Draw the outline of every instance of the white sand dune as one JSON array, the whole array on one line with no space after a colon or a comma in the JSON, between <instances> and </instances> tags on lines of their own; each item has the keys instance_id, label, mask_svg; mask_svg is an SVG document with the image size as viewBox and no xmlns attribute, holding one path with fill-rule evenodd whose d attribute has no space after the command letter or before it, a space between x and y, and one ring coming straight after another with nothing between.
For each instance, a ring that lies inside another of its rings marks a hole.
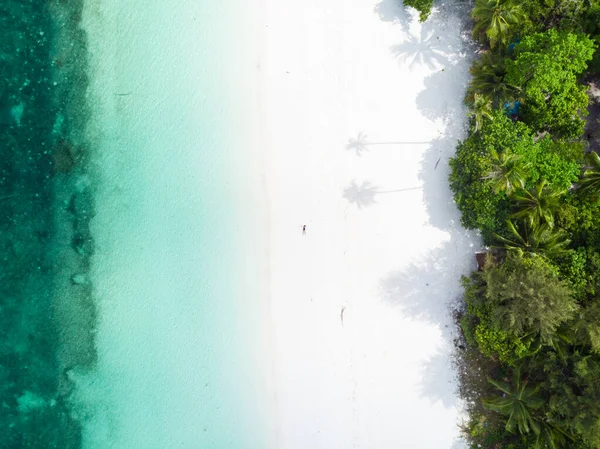
<instances>
[{"instance_id":1,"label":"white sand dune","mask_svg":"<svg viewBox=\"0 0 600 449\"><path fill-rule=\"evenodd\" d=\"M266 78L267 188L269 207L271 293L279 449L369 448L444 449L459 448L456 385L449 356L452 350L452 333L447 304L460 296L459 277L473 268L478 239L463 230L447 185L448 163L458 139L464 137L465 111L462 102L470 65L460 30L465 11L448 2L422 26L397 0L266 0L266 50L263 68Z\"/></svg>"}]
</instances>

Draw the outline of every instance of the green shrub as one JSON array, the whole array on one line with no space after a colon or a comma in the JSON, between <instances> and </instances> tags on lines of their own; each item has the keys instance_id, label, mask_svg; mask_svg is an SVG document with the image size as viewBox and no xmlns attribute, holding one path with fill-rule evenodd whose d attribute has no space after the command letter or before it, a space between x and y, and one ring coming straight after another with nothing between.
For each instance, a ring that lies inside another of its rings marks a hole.
<instances>
[{"instance_id":1,"label":"green shrub","mask_svg":"<svg viewBox=\"0 0 600 449\"><path fill-rule=\"evenodd\" d=\"M470 346L474 347L478 346L474 336L476 324L475 323L472 316L466 314L461 317L460 322L460 326L466 341Z\"/></svg>"},{"instance_id":2,"label":"green shrub","mask_svg":"<svg viewBox=\"0 0 600 449\"><path fill-rule=\"evenodd\" d=\"M594 300L600 293L600 253L593 248L589 247L579 247L574 251L556 256L555 261L560 270L561 277L565 279L570 285L574 296L578 301L583 302L589 300Z\"/></svg>"},{"instance_id":3,"label":"green shrub","mask_svg":"<svg viewBox=\"0 0 600 449\"><path fill-rule=\"evenodd\" d=\"M495 192L492 187L492 183L485 179L492 169L492 156L493 152L500 153L506 148L513 149L527 143L527 139L522 138L521 133L528 135L527 128L521 124L516 125L501 112L496 111L493 116L493 120L477 133L471 135L458 145L455 157L450 160L451 173L449 177L450 187L454 194L454 199L461 214L462 224L469 229L479 229L486 243L491 242L493 234L503 228L508 216L509 206L508 199L504 193Z\"/></svg>"},{"instance_id":4,"label":"green shrub","mask_svg":"<svg viewBox=\"0 0 600 449\"><path fill-rule=\"evenodd\" d=\"M586 273L586 260L587 262L586 251L583 247L576 250L559 254L554 259L560 271L561 277L566 280L569 284L573 293L573 297L578 300L583 300L587 295L587 291L588 277Z\"/></svg>"},{"instance_id":5,"label":"green shrub","mask_svg":"<svg viewBox=\"0 0 600 449\"><path fill-rule=\"evenodd\" d=\"M434 0L405 0L404 2L405 6L409 6L415 8L419 13L419 22L423 22L429 17L431 10L433 6Z\"/></svg>"},{"instance_id":6,"label":"green shrub","mask_svg":"<svg viewBox=\"0 0 600 449\"><path fill-rule=\"evenodd\" d=\"M579 180L580 168L579 163L583 156L583 149L581 144L575 144L559 141L553 141L549 136L528 147L523 147L519 148L523 153L524 162L528 163L530 167L527 182L527 188L532 187L540 181L543 180L547 181L548 185L559 190L566 190Z\"/></svg>"},{"instance_id":7,"label":"green shrub","mask_svg":"<svg viewBox=\"0 0 600 449\"><path fill-rule=\"evenodd\" d=\"M478 346L482 353L490 357L495 357L504 362L510 364L514 363L514 361L523 357L528 353L529 346L524 343L514 332L506 331L496 326L492 322L488 317L486 320L482 320L475 328L474 338Z\"/></svg>"},{"instance_id":8,"label":"green shrub","mask_svg":"<svg viewBox=\"0 0 600 449\"><path fill-rule=\"evenodd\" d=\"M567 190L578 180L580 172L579 163L583 156L583 146L579 143L566 142L561 140L555 141L548 137L535 141L530 130L524 123L514 122L501 111L494 111L492 120L478 132L471 135L458 145L455 157L450 160L451 173L449 179L456 204L461 213L462 224L469 229L480 229L486 245L490 243L494 233L504 235L506 228L505 224L509 214L511 197L505 192L495 190L497 182L492 179L492 174L497 173L502 161L497 161L498 155L509 152L519 158L517 163L523 165L524 185L513 186L512 192L522 187L529 189L541 181L546 181L548 186L557 190Z\"/></svg>"},{"instance_id":9,"label":"green shrub","mask_svg":"<svg viewBox=\"0 0 600 449\"><path fill-rule=\"evenodd\" d=\"M516 46L514 59L506 61L507 74L506 79L509 84L522 88L523 104L523 120L535 130L546 130L556 136L563 136L569 138L577 138L582 135L585 122L579 117L587 114L588 98L586 94L586 87L578 83L577 77L585 71L595 49L595 44L587 35L551 30L527 36Z\"/></svg>"},{"instance_id":10,"label":"green shrub","mask_svg":"<svg viewBox=\"0 0 600 449\"><path fill-rule=\"evenodd\" d=\"M470 344L477 347L486 356L497 359L509 364L527 354L530 345L525 341L520 339L514 332L503 330L492 322L493 306L485 297L486 286L479 273L475 273L470 277L462 277L462 283L464 290L464 298L467 306L466 313L461 319L460 323L466 340Z\"/></svg>"},{"instance_id":11,"label":"green shrub","mask_svg":"<svg viewBox=\"0 0 600 449\"><path fill-rule=\"evenodd\" d=\"M581 246L590 247L600 251L600 203L582 195L578 195L577 190L575 194L567 195L566 200L556 216L557 224L563 228L570 234L574 246Z\"/></svg>"},{"instance_id":12,"label":"green shrub","mask_svg":"<svg viewBox=\"0 0 600 449\"><path fill-rule=\"evenodd\" d=\"M559 325L567 321L573 317L578 308L568 284L559 278L558 269L550 264L545 258L534 254L522 256L515 252L509 252L504 263L487 268L482 272L482 277L486 284L485 298L489 301L491 309L491 318L495 326L506 331L511 330L518 336L531 335L539 335L544 342L552 337Z\"/></svg>"}]
</instances>

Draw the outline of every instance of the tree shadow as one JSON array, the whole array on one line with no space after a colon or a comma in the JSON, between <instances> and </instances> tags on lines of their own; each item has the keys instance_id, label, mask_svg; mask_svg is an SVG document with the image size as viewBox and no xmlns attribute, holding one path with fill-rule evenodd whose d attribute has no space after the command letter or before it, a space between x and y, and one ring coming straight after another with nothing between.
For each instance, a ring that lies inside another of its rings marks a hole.
<instances>
[{"instance_id":1,"label":"tree shadow","mask_svg":"<svg viewBox=\"0 0 600 449\"><path fill-rule=\"evenodd\" d=\"M420 392L421 396L431 398L440 401L444 407L448 408L455 407L458 401L457 388L457 376L453 367L453 359L450 347L441 351L425 362L421 367L421 376L422 382L420 386Z\"/></svg>"},{"instance_id":2,"label":"tree shadow","mask_svg":"<svg viewBox=\"0 0 600 449\"><path fill-rule=\"evenodd\" d=\"M454 122L457 118L460 123L465 123L466 111L464 104L464 97L456 98L455 92L465 92L468 84L469 74L468 76L469 64L463 61L446 65L444 69L433 73L424 80L424 89L420 91L416 98L416 103L419 110L425 117L433 121L440 120Z\"/></svg>"},{"instance_id":3,"label":"tree shadow","mask_svg":"<svg viewBox=\"0 0 600 449\"><path fill-rule=\"evenodd\" d=\"M367 138L366 134L359 132L359 133L356 139L354 138L349 139L348 143L346 146L347 150L355 151L358 156L362 156L363 153L369 151L368 147L370 143L366 140Z\"/></svg>"},{"instance_id":4,"label":"tree shadow","mask_svg":"<svg viewBox=\"0 0 600 449\"><path fill-rule=\"evenodd\" d=\"M452 133L434 140L423 156L421 167L418 177L423 188L423 199L427 213L428 225L449 232L451 236L458 232L463 231L460 213L456 206L448 181L450 173L449 161L454 156L459 138Z\"/></svg>"},{"instance_id":5,"label":"tree shadow","mask_svg":"<svg viewBox=\"0 0 600 449\"><path fill-rule=\"evenodd\" d=\"M458 439L454 441L450 449L467 449L467 445L465 441L461 439Z\"/></svg>"},{"instance_id":6,"label":"tree shadow","mask_svg":"<svg viewBox=\"0 0 600 449\"><path fill-rule=\"evenodd\" d=\"M404 42L400 44L392 46L391 50L395 57L401 60L403 64L408 65L410 69L420 66L425 66L432 70L438 70L445 66L448 62L447 51L446 45L442 42L437 34L433 24L427 22L421 26L419 34L415 35L410 32L406 33L406 38Z\"/></svg>"},{"instance_id":7,"label":"tree shadow","mask_svg":"<svg viewBox=\"0 0 600 449\"><path fill-rule=\"evenodd\" d=\"M439 324L445 336L450 336L449 326L452 322L450 311L445 305L457 304L461 296L460 276L467 268L476 269L474 253L476 242L469 231L463 230L450 236L448 240L437 248L424 251L424 255L416 262L399 271L391 273L385 278L382 284L384 296L389 303L401 309L404 314L413 319Z\"/></svg>"},{"instance_id":8,"label":"tree shadow","mask_svg":"<svg viewBox=\"0 0 600 449\"><path fill-rule=\"evenodd\" d=\"M444 70L465 55L465 42L470 42L470 33L467 27L465 17L469 17L469 2L457 1L440 2L436 7L426 22L418 25L419 29L418 34L412 33L405 29L406 41L391 48L392 53L411 69L417 66L425 66L432 70ZM456 30L460 30L457 34Z\"/></svg>"},{"instance_id":9,"label":"tree shadow","mask_svg":"<svg viewBox=\"0 0 600 449\"><path fill-rule=\"evenodd\" d=\"M427 251L419 261L410 265L404 269L389 274L382 282L383 295L389 303L401 310L402 314L408 318L433 324L440 330L443 343L436 354L422 365L420 392L422 396L441 403L448 408L457 406L458 400L457 374L453 364L454 358L454 343L458 334L453 318L454 311L462 309L461 299L462 291L460 283L461 275L476 268L474 252L477 247L477 240L467 231L457 231L440 247Z\"/></svg>"},{"instance_id":10,"label":"tree shadow","mask_svg":"<svg viewBox=\"0 0 600 449\"><path fill-rule=\"evenodd\" d=\"M458 394L457 371L454 366L456 352L455 344L458 333L452 314L462 308L462 291L460 277L477 268L474 254L480 247L480 240L476 233L462 228L458 211L448 184L450 169L448 162L455 154L457 142L465 137L467 129L466 110L463 100L468 78L470 37L466 27L469 3L456 0L437 4L438 9L423 26L419 36L391 49L397 56L406 60L409 65L422 64L436 71L425 79L425 88L417 97L417 107L426 118L438 122L442 127L441 135L431 141L423 156L419 173L428 220L428 225L446 233L448 237L444 243L434 248L425 248L419 261L390 274L381 282L384 296L388 302L402 311L403 315L435 325L440 330L443 343L436 354L423 364L420 389L422 396L441 403L446 407L458 406ZM464 448L464 443L457 439L452 448Z\"/></svg>"},{"instance_id":11,"label":"tree shadow","mask_svg":"<svg viewBox=\"0 0 600 449\"><path fill-rule=\"evenodd\" d=\"M377 187L368 181L363 181L360 185L354 180L344 191L343 196L347 201L356 205L359 209L370 206L377 203L375 197L377 193Z\"/></svg>"},{"instance_id":12,"label":"tree shadow","mask_svg":"<svg viewBox=\"0 0 600 449\"><path fill-rule=\"evenodd\" d=\"M423 186L423 195L427 210L430 225L452 233L462 231L460 224L460 214L456 207L448 183L450 171L449 160L454 156L458 141L465 138L468 130L467 112L464 99L469 77L470 57L474 52L476 45L471 39L469 31L465 29L466 20L460 20L468 15L468 2L455 1L442 4L437 18L447 27L462 30L448 38L447 55L447 64L444 69L433 73L425 79L425 87L417 96L417 107L422 114L431 121L437 122L444 128L440 136L432 141L423 157L419 178Z\"/></svg>"},{"instance_id":13,"label":"tree shadow","mask_svg":"<svg viewBox=\"0 0 600 449\"><path fill-rule=\"evenodd\" d=\"M375 6L374 11L382 21L399 25L403 32L408 32L409 24L413 19L413 15L407 11L402 1L403 0L382 0Z\"/></svg>"},{"instance_id":14,"label":"tree shadow","mask_svg":"<svg viewBox=\"0 0 600 449\"><path fill-rule=\"evenodd\" d=\"M404 145L427 144L431 143L427 141L385 141L373 142L367 140L367 135L361 132L360 131L356 138L350 138L346 146L347 150L355 151L359 158L364 153L369 151L369 146L386 145Z\"/></svg>"},{"instance_id":15,"label":"tree shadow","mask_svg":"<svg viewBox=\"0 0 600 449\"><path fill-rule=\"evenodd\" d=\"M377 186L373 185L370 181L363 181L360 185L354 179L351 184L344 190L343 197L348 201L356 205L359 209L370 206L377 203L376 196L377 195L402 192L422 189L422 186L418 186L391 190L379 190Z\"/></svg>"}]
</instances>

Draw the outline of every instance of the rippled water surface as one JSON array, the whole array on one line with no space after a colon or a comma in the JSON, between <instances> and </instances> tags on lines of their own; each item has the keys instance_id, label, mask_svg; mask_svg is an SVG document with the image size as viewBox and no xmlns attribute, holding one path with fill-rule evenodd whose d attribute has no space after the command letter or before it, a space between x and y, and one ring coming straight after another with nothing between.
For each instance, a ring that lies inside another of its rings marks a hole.
<instances>
[{"instance_id":1,"label":"rippled water surface","mask_svg":"<svg viewBox=\"0 0 600 449\"><path fill-rule=\"evenodd\" d=\"M258 332L256 305L249 300L260 291L252 267L245 271L240 256L240 213L235 203L242 190L249 205L248 189L234 186L230 179L248 163L234 156L243 132L237 108L248 86L236 85L228 61L234 59L233 43L222 43L237 6L221 2L104 0L4 0L0 6L0 253L2 260L0 291L0 446L8 448L236 448L265 448L261 390L264 380L253 367L261 357L253 342ZM245 289L241 277L251 280Z\"/></svg>"}]
</instances>

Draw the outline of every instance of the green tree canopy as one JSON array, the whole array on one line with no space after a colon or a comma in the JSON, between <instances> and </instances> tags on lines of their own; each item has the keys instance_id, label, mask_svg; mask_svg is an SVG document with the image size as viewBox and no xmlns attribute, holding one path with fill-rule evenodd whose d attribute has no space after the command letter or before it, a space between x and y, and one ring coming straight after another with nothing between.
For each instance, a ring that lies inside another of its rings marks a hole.
<instances>
[{"instance_id":1,"label":"green tree canopy","mask_svg":"<svg viewBox=\"0 0 600 449\"><path fill-rule=\"evenodd\" d=\"M596 297L595 301L591 302L583 311L580 318L579 327L583 334L586 341L591 347L591 351L597 355L600 355L600 303Z\"/></svg>"},{"instance_id":2,"label":"green tree canopy","mask_svg":"<svg viewBox=\"0 0 600 449\"><path fill-rule=\"evenodd\" d=\"M586 94L586 87L577 83L577 77L587 68L587 62L591 60L595 47L594 42L585 35L558 31L551 29L545 32L533 34L524 38L515 48L515 59L506 61L507 74L505 79L509 84L521 87L523 96L523 119L535 130L546 130L554 135L573 138L578 137L583 133L584 122L580 116L587 113L588 98Z\"/></svg>"},{"instance_id":3,"label":"green tree canopy","mask_svg":"<svg viewBox=\"0 0 600 449\"><path fill-rule=\"evenodd\" d=\"M560 324L572 318L577 309L577 305L567 284L559 279L557 270L550 265L545 259L537 255L521 256L515 253L509 252L504 263L486 268L483 274L486 285L486 298L493 303L493 319L500 328L512 330L519 335L523 335L533 332L539 334L543 340L548 340L554 333Z\"/></svg>"},{"instance_id":4,"label":"green tree canopy","mask_svg":"<svg viewBox=\"0 0 600 449\"><path fill-rule=\"evenodd\" d=\"M594 19L594 6L599 4L597 0L529 0L522 3L526 13L533 23L533 30L527 28L526 32L541 31L551 26L564 30L575 31L583 31L589 34L596 28L587 26L587 22Z\"/></svg>"},{"instance_id":5,"label":"green tree canopy","mask_svg":"<svg viewBox=\"0 0 600 449\"><path fill-rule=\"evenodd\" d=\"M572 433L581 435L590 448L600 447L600 360L597 355L587 354L576 350L569 358L567 366L562 365L560 369L552 369L545 373L547 389L550 395L549 403L550 409L550 415L561 421Z\"/></svg>"},{"instance_id":6,"label":"green tree canopy","mask_svg":"<svg viewBox=\"0 0 600 449\"><path fill-rule=\"evenodd\" d=\"M566 190L578 179L580 170L576 157L582 154L581 147L548 138L535 140L529 128L523 122L514 122L501 111L497 110L492 112L491 117L477 133L473 133L464 141L459 143L455 158L450 160L451 173L449 178L455 201L462 214L462 222L465 227L480 229L486 242L490 244L493 234L507 228L505 224L509 214L511 195L520 188L530 189L542 181L554 190Z\"/></svg>"},{"instance_id":7,"label":"green tree canopy","mask_svg":"<svg viewBox=\"0 0 600 449\"><path fill-rule=\"evenodd\" d=\"M516 148L515 152L523 157L523 163L528 166L526 185L528 189L533 187L540 182L546 182L548 187L557 190L568 190L578 180L580 171L580 160L583 156L583 147L578 143L567 142L560 140L554 140L547 136L536 141L531 146L525 145Z\"/></svg>"},{"instance_id":8,"label":"green tree canopy","mask_svg":"<svg viewBox=\"0 0 600 449\"><path fill-rule=\"evenodd\" d=\"M499 110L492 112L492 117L479 132L472 134L464 141L459 143L455 158L451 159L450 185L457 205L462 214L462 224L468 228L481 230L485 241L490 243L493 233L504 227L508 215L509 203L506 195L500 187L508 176L511 182L519 183L518 174L525 175L524 170L514 169L513 164L517 160L504 157L505 149L516 155L528 154L533 144L533 140L527 127L522 123L514 123ZM509 190L514 190L512 184Z\"/></svg>"},{"instance_id":9,"label":"green tree canopy","mask_svg":"<svg viewBox=\"0 0 600 449\"><path fill-rule=\"evenodd\" d=\"M590 248L600 252L600 202L586 195L583 195L577 190L567 195L563 203L556 216L557 223L569 233L575 246Z\"/></svg>"}]
</instances>

